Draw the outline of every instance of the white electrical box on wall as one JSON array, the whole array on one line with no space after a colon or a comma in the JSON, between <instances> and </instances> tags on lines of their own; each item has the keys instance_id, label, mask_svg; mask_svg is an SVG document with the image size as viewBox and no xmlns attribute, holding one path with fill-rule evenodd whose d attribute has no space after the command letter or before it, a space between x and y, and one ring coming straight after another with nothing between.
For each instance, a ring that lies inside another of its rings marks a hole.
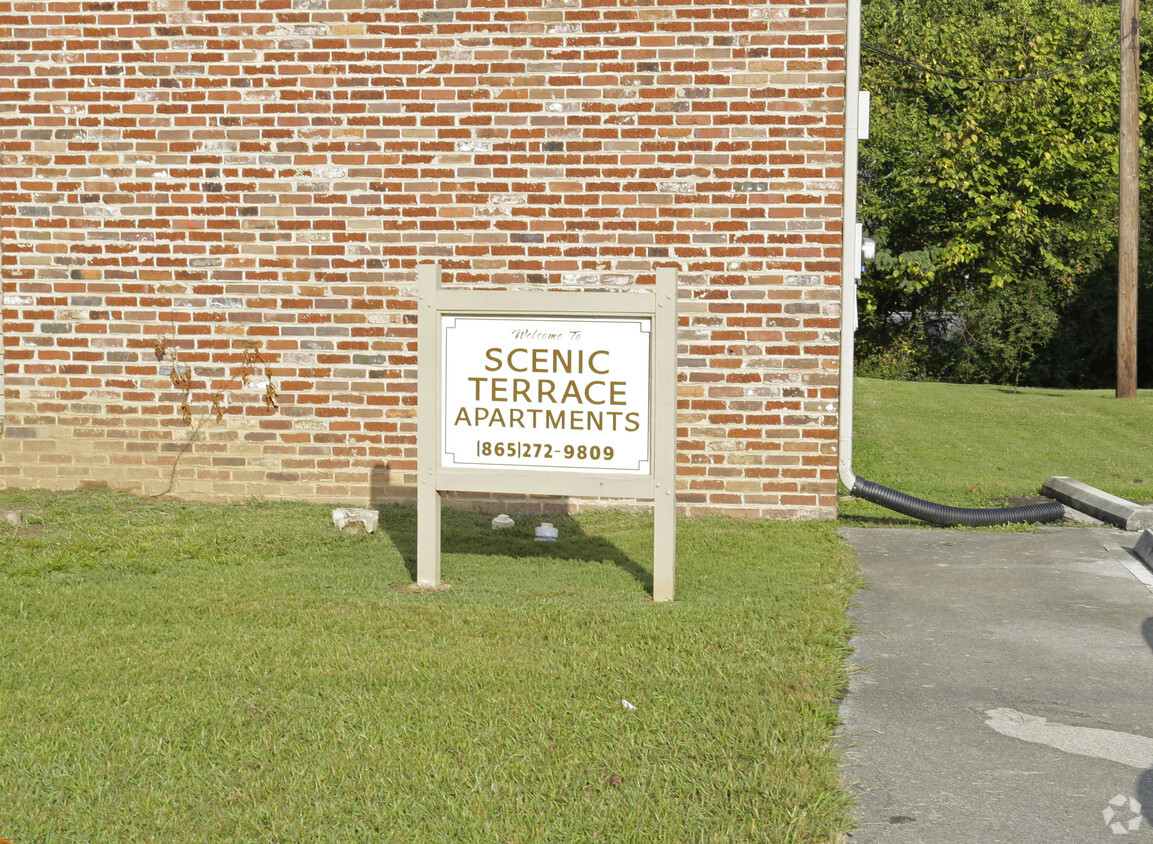
<instances>
[{"instance_id":1,"label":"white electrical box on wall","mask_svg":"<svg viewBox=\"0 0 1153 844\"><path fill-rule=\"evenodd\" d=\"M870 120L871 92L866 90L858 91L858 130L857 134L858 140L865 140L869 139L870 133Z\"/></svg>"}]
</instances>

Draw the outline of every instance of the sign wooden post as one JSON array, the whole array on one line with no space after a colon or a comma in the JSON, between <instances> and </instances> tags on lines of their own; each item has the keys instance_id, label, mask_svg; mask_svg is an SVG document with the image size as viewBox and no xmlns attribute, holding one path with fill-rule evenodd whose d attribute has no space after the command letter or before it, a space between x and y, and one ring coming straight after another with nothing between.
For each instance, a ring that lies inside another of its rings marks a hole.
<instances>
[{"instance_id":1,"label":"sign wooden post","mask_svg":"<svg viewBox=\"0 0 1153 844\"><path fill-rule=\"evenodd\" d=\"M658 269L656 288L637 288L628 293L544 291L482 291L442 286L439 265L419 267L418 464L418 585L440 585L440 515L442 491L652 499L654 503L654 601L671 601L675 590L676 331L676 270Z\"/></svg>"}]
</instances>

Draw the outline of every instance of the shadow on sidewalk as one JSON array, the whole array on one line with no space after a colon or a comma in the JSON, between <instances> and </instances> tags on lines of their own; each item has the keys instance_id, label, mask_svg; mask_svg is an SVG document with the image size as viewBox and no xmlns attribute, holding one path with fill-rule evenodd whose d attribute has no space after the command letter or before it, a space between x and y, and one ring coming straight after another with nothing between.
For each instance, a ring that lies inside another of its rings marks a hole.
<instances>
[{"instance_id":1,"label":"shadow on sidewalk","mask_svg":"<svg viewBox=\"0 0 1153 844\"><path fill-rule=\"evenodd\" d=\"M1153 827L1153 767L1142 773L1138 778L1136 798L1142 806L1142 813L1148 823ZM1153 651L1153 616L1145 620L1142 625L1142 632L1147 646ZM1148 682L1148 678L1144 682Z\"/></svg>"}]
</instances>

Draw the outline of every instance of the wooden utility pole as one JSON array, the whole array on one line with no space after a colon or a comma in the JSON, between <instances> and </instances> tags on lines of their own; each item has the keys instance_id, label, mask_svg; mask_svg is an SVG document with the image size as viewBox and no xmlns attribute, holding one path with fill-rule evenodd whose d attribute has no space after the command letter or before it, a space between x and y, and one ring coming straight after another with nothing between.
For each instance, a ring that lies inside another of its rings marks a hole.
<instances>
[{"instance_id":1,"label":"wooden utility pole","mask_svg":"<svg viewBox=\"0 0 1153 844\"><path fill-rule=\"evenodd\" d=\"M1120 76L1119 199L1119 257L1116 398L1131 398L1136 396L1137 344L1137 302L1139 195L1139 142L1138 127L1139 105L1139 0L1120 0L1121 46Z\"/></svg>"}]
</instances>

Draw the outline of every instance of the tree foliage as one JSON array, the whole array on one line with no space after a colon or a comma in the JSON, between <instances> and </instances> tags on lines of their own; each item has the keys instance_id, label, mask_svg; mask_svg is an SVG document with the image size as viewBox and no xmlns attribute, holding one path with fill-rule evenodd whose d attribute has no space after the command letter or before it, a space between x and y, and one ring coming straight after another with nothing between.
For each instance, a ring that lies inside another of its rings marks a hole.
<instances>
[{"instance_id":1,"label":"tree foliage","mask_svg":"<svg viewBox=\"0 0 1153 844\"><path fill-rule=\"evenodd\" d=\"M1117 240L1118 61L1115 49L1078 69L1045 78L1013 82L974 81L955 77L999 78L1035 76L1075 62L1115 43L1118 30L1117 4L1071 0L867 0L863 8L863 41L953 77L932 73L865 52L861 84L873 92L871 137L861 148L861 218L878 245L878 260L866 271L861 290L861 346L864 370L900 376L1017 383L1053 379L1055 374L1040 363L1046 349L1070 318L1082 288L1107 266Z\"/></svg>"}]
</instances>

